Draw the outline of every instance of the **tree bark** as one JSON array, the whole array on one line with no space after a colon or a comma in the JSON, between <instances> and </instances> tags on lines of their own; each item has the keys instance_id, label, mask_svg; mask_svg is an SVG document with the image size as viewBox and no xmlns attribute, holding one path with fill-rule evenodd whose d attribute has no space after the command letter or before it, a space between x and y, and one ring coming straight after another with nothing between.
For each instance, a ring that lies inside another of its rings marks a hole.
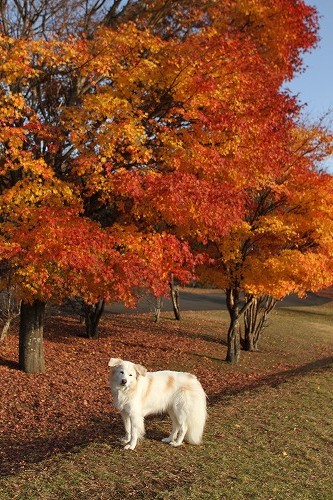
<instances>
[{"instance_id":1,"label":"tree bark","mask_svg":"<svg viewBox=\"0 0 333 500\"><path fill-rule=\"evenodd\" d=\"M100 319L104 311L105 301L102 299L97 302L97 303L93 305L84 303L83 307L84 311L86 332L87 338L93 339L97 339L99 335L98 328Z\"/></svg>"},{"instance_id":2,"label":"tree bark","mask_svg":"<svg viewBox=\"0 0 333 500\"><path fill-rule=\"evenodd\" d=\"M156 298L154 309L154 321L157 322L159 321L162 307L163 303L163 301L162 297L157 297L159 298Z\"/></svg>"},{"instance_id":3,"label":"tree bark","mask_svg":"<svg viewBox=\"0 0 333 500\"><path fill-rule=\"evenodd\" d=\"M180 308L179 301L179 289L178 285L175 285L174 280L174 276L172 272L170 282L170 291L173 309L174 314L177 321L181 320Z\"/></svg>"},{"instance_id":4,"label":"tree bark","mask_svg":"<svg viewBox=\"0 0 333 500\"><path fill-rule=\"evenodd\" d=\"M258 344L264 329L267 325L267 317L274 308L277 302L275 299L267 295L266 295L253 299L251 304L244 314L244 338L242 341L243 349L247 351L258 351Z\"/></svg>"},{"instance_id":5,"label":"tree bark","mask_svg":"<svg viewBox=\"0 0 333 500\"><path fill-rule=\"evenodd\" d=\"M238 290L234 289L226 289L226 298L227 308L229 313L230 319L230 323L228 331L227 342L227 351L226 360L228 363L237 364L239 359L240 353L240 342L239 319L239 294Z\"/></svg>"},{"instance_id":6,"label":"tree bark","mask_svg":"<svg viewBox=\"0 0 333 500\"><path fill-rule=\"evenodd\" d=\"M29 374L36 373L43 373L45 370L45 365L43 343L43 333L45 306L45 303L39 300L35 300L32 304L22 302L21 307L19 337L19 365L20 369Z\"/></svg>"},{"instance_id":7,"label":"tree bark","mask_svg":"<svg viewBox=\"0 0 333 500\"><path fill-rule=\"evenodd\" d=\"M0 334L0 342L3 342L6 337L10 327L11 323L11 319L7 319L2 327Z\"/></svg>"},{"instance_id":8,"label":"tree bark","mask_svg":"<svg viewBox=\"0 0 333 500\"><path fill-rule=\"evenodd\" d=\"M246 296L244 304L241 304L239 288L235 288L226 289L226 303L230 318L230 323L228 331L227 344L227 350L226 361L233 364L237 364L240 356L240 319L253 302L254 298L253 296Z\"/></svg>"},{"instance_id":9,"label":"tree bark","mask_svg":"<svg viewBox=\"0 0 333 500\"><path fill-rule=\"evenodd\" d=\"M0 308L0 314L2 323L3 323L1 328L0 335L0 343L4 340L9 330L11 323L14 319L20 315L21 301L14 298L13 293L11 289L8 290L1 293Z\"/></svg>"}]
</instances>

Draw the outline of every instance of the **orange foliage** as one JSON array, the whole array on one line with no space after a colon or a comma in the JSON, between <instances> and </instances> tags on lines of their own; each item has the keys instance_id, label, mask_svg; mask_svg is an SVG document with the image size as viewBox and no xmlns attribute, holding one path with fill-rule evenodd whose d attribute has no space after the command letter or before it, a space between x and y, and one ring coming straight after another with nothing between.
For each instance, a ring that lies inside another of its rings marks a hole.
<instances>
[{"instance_id":1,"label":"orange foliage","mask_svg":"<svg viewBox=\"0 0 333 500\"><path fill-rule=\"evenodd\" d=\"M202 269L202 278L223 288L235 288L247 294L259 296L267 293L278 300L290 293L304 294L308 291L315 291L331 285L333 281L333 263L331 258L333 249L333 221L332 217L333 191L333 179L331 175L312 171L300 171L295 168L284 171L283 184L277 181L275 191L273 184L268 184L260 189L249 191L247 210L244 221L233 229L228 237L210 244L209 249L212 260L208 267Z\"/></svg>"},{"instance_id":2,"label":"orange foliage","mask_svg":"<svg viewBox=\"0 0 333 500\"><path fill-rule=\"evenodd\" d=\"M289 167L292 146L303 140L302 133L294 124L295 100L279 92L281 84L299 67L301 51L309 49L316 41L316 12L302 2L269 1L263 6L259 0L173 2L172 13L167 3L156 0L137 3L123 11L117 26L110 28L103 23L88 35L81 32L66 39L55 37L15 39L1 33L0 41L2 86L0 90L0 204L3 214L0 224L0 235L3 246L0 255L7 265L2 287L13 281L21 297L31 301L35 298L60 300L79 294L91 302L100 297L131 303L142 288L148 287L157 295L166 291L170 272L183 281L190 279L195 261L189 248L200 254L205 244L213 259L218 246L220 259L238 264L243 242L266 240L262 258L276 255L276 242L281 240L283 250L292 230L301 238L305 228L296 231L294 222L285 222L282 214L302 201L292 199L292 191L300 180ZM275 205L287 199L284 211L262 213L250 220L267 189ZM306 171L299 156L300 171Z\"/></svg>"}]
</instances>

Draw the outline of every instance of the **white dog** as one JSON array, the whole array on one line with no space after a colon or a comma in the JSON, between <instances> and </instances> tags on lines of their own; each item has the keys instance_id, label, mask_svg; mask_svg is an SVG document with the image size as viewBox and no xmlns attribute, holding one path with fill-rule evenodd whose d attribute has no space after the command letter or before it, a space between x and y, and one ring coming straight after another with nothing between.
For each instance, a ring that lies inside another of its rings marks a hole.
<instances>
[{"instance_id":1,"label":"white dog","mask_svg":"<svg viewBox=\"0 0 333 500\"><path fill-rule=\"evenodd\" d=\"M120 410L123 420L126 434L122 440L126 444L125 449L135 449L138 439L144 435L144 417L150 414L163 413L168 413L172 420L172 431L169 437L161 440L173 446L180 446L184 439L191 444L200 444L206 420L206 395L198 379L192 374L181 372L169 371L147 372L146 368L140 365L117 358L111 358L108 364L111 369L110 385L115 405Z\"/></svg>"}]
</instances>

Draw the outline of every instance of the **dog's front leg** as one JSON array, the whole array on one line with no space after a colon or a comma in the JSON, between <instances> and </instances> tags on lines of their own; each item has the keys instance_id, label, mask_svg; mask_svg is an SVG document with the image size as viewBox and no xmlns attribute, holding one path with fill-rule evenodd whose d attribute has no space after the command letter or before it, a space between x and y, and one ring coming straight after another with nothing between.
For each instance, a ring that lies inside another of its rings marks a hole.
<instances>
[{"instance_id":1,"label":"dog's front leg","mask_svg":"<svg viewBox=\"0 0 333 500\"><path fill-rule=\"evenodd\" d=\"M129 415L126 411L122 411L121 414L123 420L125 431L125 436L122 438L120 438L120 441L124 443L129 443L129 442L131 439L131 421Z\"/></svg>"},{"instance_id":2,"label":"dog's front leg","mask_svg":"<svg viewBox=\"0 0 333 500\"><path fill-rule=\"evenodd\" d=\"M143 416L139 415L132 415L130 416L131 428L131 437L130 442L123 448L127 450L127 449L134 450L136 446L138 439L143 436L144 432L144 420Z\"/></svg>"}]
</instances>

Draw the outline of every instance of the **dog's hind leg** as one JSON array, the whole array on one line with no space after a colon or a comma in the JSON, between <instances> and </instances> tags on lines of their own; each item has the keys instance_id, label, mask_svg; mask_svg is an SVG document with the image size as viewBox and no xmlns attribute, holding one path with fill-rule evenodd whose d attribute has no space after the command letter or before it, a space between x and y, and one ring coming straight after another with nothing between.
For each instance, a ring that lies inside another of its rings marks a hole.
<instances>
[{"instance_id":1,"label":"dog's hind leg","mask_svg":"<svg viewBox=\"0 0 333 500\"><path fill-rule=\"evenodd\" d=\"M188 428L186 422L185 418L180 424L177 438L169 443L173 446L175 447L180 446L182 443L186 434Z\"/></svg>"},{"instance_id":2,"label":"dog's hind leg","mask_svg":"<svg viewBox=\"0 0 333 500\"><path fill-rule=\"evenodd\" d=\"M178 421L175 413L170 409L168 412L170 417L172 421L172 429L171 434L167 437L162 439L162 442L169 443L171 443L176 440L177 436L179 431L180 425Z\"/></svg>"},{"instance_id":3,"label":"dog's hind leg","mask_svg":"<svg viewBox=\"0 0 333 500\"><path fill-rule=\"evenodd\" d=\"M175 406L172 411L173 429L171 434L169 437L173 439L167 441L172 446L176 447L181 445L188 429L187 420L187 416L186 412L183 407L181 407L178 400ZM180 399L181 404L183 405L183 399ZM171 413L170 414L171 417Z\"/></svg>"}]
</instances>

